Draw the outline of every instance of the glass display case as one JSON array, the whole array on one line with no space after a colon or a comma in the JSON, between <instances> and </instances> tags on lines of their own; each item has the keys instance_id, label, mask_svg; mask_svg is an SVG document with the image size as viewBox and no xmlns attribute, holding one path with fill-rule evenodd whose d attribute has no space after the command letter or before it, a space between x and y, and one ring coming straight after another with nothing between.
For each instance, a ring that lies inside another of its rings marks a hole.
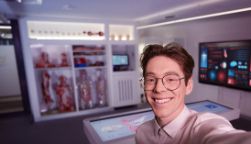
<instances>
[{"instance_id":1,"label":"glass display case","mask_svg":"<svg viewBox=\"0 0 251 144\"><path fill-rule=\"evenodd\" d=\"M39 108L42 115L47 114L75 111L76 109L74 98L74 93L73 80L71 70L71 61L70 57L69 46L65 45L45 45L39 44L41 45L31 45L32 56L33 60L33 65L35 72L36 80L37 84L36 86L38 91L39 101Z\"/></svg>"},{"instance_id":2,"label":"glass display case","mask_svg":"<svg viewBox=\"0 0 251 144\"><path fill-rule=\"evenodd\" d=\"M137 92L137 72L135 68L136 64L134 61L137 60L137 51L133 25L123 25L124 30L121 32L121 25L111 25L103 23L59 22L30 20L22 19L20 23L23 28L21 33L23 38L25 61L25 66L28 84L29 95L33 116L35 121L49 120L79 115L84 115L98 113L111 110L115 107L134 105L141 102ZM116 76L117 71L113 71L112 55L118 52L125 52L128 56L128 69ZM109 33L128 35L126 40L117 41L109 39ZM118 84L117 78L123 77L130 83ZM132 91L123 94L117 95L125 90ZM120 92L113 85L119 85ZM117 101L119 96L121 102ZM130 77L128 77L128 72L130 72ZM114 47L119 47L118 49Z\"/></svg>"},{"instance_id":3,"label":"glass display case","mask_svg":"<svg viewBox=\"0 0 251 144\"><path fill-rule=\"evenodd\" d=\"M100 107L107 106L107 85L106 74L107 74L105 58L105 47L103 46L87 45L73 45L73 54L75 73L76 79L76 83L78 90L78 103L79 107L81 110L94 108L96 107Z\"/></svg>"}]
</instances>

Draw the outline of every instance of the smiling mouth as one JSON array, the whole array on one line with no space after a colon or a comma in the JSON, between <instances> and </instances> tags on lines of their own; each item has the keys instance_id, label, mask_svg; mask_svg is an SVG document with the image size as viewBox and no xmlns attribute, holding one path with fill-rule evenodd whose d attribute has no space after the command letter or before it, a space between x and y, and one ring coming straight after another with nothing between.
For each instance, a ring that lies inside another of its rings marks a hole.
<instances>
[{"instance_id":1,"label":"smiling mouth","mask_svg":"<svg viewBox=\"0 0 251 144\"><path fill-rule=\"evenodd\" d=\"M163 104L167 103L173 99L174 98L167 98L161 99L153 98L154 102L158 104Z\"/></svg>"}]
</instances>

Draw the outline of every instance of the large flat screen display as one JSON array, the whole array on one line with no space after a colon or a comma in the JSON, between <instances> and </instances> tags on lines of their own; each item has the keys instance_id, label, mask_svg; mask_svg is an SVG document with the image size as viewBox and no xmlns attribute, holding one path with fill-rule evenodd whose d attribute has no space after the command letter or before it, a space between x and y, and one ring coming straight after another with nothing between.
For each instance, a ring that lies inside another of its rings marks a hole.
<instances>
[{"instance_id":1,"label":"large flat screen display","mask_svg":"<svg viewBox=\"0 0 251 144\"><path fill-rule=\"evenodd\" d=\"M251 40L243 40L241 41L236 41L214 42L204 42L199 44L199 82L220 85L235 88L247 90L251 90Z\"/></svg>"},{"instance_id":2,"label":"large flat screen display","mask_svg":"<svg viewBox=\"0 0 251 144\"><path fill-rule=\"evenodd\" d=\"M231 110L233 109L231 108L217 103L207 100L204 101L196 102L188 104L187 105L188 108L194 110L198 112L209 112L213 113L218 114L230 111Z\"/></svg>"}]
</instances>

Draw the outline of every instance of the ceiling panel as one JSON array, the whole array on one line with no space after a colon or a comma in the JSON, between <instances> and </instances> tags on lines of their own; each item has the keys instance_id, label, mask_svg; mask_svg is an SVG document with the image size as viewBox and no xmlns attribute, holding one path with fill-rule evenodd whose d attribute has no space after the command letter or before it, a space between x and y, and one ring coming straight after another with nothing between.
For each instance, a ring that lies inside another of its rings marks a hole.
<instances>
[{"instance_id":1,"label":"ceiling panel","mask_svg":"<svg viewBox=\"0 0 251 144\"><path fill-rule=\"evenodd\" d=\"M0 12L8 17L19 16L37 16L52 17L75 18L80 18L103 19L118 20L135 21L143 23L152 23L194 16L211 13L224 11L246 7L251 7L251 0L23 0L23 3L19 3L14 0L0 0Z\"/></svg>"}]
</instances>

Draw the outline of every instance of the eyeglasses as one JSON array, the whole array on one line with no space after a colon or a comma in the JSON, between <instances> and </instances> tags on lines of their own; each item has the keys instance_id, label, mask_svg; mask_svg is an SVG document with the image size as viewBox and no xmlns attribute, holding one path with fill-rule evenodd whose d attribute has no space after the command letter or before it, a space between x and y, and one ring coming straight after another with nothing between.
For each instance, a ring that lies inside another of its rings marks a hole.
<instances>
[{"instance_id":1,"label":"eyeglasses","mask_svg":"<svg viewBox=\"0 0 251 144\"><path fill-rule=\"evenodd\" d=\"M185 77L180 78L178 75L173 75L173 74L171 75L165 75L165 76L161 78L157 78L153 76L146 76L139 81L141 81L141 85L145 91L151 91L155 89L158 79L161 79L162 81L162 83L167 90L172 91L173 91L179 88L182 79L185 79Z\"/></svg>"}]
</instances>

